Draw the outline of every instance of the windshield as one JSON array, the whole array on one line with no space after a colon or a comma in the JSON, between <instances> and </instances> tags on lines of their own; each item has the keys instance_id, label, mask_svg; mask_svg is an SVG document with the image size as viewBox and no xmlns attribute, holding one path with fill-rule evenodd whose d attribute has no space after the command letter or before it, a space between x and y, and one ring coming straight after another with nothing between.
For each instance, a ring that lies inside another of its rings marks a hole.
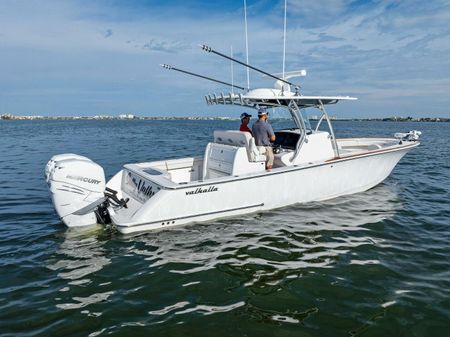
<instances>
[{"instance_id":1,"label":"windshield","mask_svg":"<svg viewBox=\"0 0 450 337\"><path fill-rule=\"evenodd\" d=\"M313 130L311 126L309 118L311 118L310 117L306 109L301 109L300 112L304 121L307 132Z\"/></svg>"},{"instance_id":2,"label":"windshield","mask_svg":"<svg viewBox=\"0 0 450 337\"><path fill-rule=\"evenodd\" d=\"M269 121L272 126L274 130L291 129L298 129L288 109L284 108L274 108L270 109L267 109L270 117ZM313 125L311 125L311 120L315 126L320 117L315 109L301 109L300 114L304 121L307 133L314 131Z\"/></svg>"},{"instance_id":3,"label":"windshield","mask_svg":"<svg viewBox=\"0 0 450 337\"><path fill-rule=\"evenodd\" d=\"M289 129L293 129L297 128L296 124L295 124L289 111L285 108L271 108L273 109L268 109L269 113L269 121L272 126L273 130Z\"/></svg>"},{"instance_id":4,"label":"windshield","mask_svg":"<svg viewBox=\"0 0 450 337\"><path fill-rule=\"evenodd\" d=\"M285 108L278 109L272 109L269 111L270 117L270 122L274 130L289 129L296 129L298 128L293 119L289 111ZM318 114L314 115L314 109L301 109L300 113L304 121L307 133L308 133L314 130L310 122L310 118L311 119L316 122Z\"/></svg>"}]
</instances>

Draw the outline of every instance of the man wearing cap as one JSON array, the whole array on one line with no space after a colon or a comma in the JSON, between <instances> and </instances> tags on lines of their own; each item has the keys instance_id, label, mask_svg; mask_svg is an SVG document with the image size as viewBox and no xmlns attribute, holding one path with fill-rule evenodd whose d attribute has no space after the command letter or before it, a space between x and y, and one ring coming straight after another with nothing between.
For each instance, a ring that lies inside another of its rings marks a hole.
<instances>
[{"instance_id":1,"label":"man wearing cap","mask_svg":"<svg viewBox=\"0 0 450 337\"><path fill-rule=\"evenodd\" d=\"M274 159L273 150L270 142L275 142L275 135L271 125L267 122L269 113L263 108L258 109L258 120L253 125L252 129L253 135L255 139L255 144L258 146L264 146L266 150L266 167L268 171L272 169Z\"/></svg>"},{"instance_id":2,"label":"man wearing cap","mask_svg":"<svg viewBox=\"0 0 450 337\"><path fill-rule=\"evenodd\" d=\"M251 115L250 115L246 113L242 113L240 117L241 120L240 131L245 132L249 132L253 137L252 131L249 129L248 124L250 120Z\"/></svg>"}]
</instances>

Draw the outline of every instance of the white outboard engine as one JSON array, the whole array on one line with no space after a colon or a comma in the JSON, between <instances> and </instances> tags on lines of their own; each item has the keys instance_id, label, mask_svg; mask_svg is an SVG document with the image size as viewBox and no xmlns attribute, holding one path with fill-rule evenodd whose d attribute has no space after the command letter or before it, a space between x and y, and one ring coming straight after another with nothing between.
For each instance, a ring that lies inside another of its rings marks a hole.
<instances>
[{"instance_id":1,"label":"white outboard engine","mask_svg":"<svg viewBox=\"0 0 450 337\"><path fill-rule=\"evenodd\" d=\"M103 168L88 158L74 154L60 154L52 157L46 166L45 170L46 180L48 184L55 209L62 221L69 227L84 226L97 224L97 219L96 212L99 205L103 203L106 199L104 194L106 182Z\"/></svg>"}]
</instances>

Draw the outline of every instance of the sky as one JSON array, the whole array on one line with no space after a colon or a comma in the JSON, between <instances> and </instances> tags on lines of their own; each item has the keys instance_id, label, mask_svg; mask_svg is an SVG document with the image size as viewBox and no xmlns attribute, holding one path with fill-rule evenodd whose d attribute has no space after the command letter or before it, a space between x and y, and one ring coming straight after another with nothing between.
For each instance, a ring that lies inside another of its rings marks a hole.
<instances>
[{"instance_id":1,"label":"sky","mask_svg":"<svg viewBox=\"0 0 450 337\"><path fill-rule=\"evenodd\" d=\"M129 113L141 116L235 116L246 110L238 107L207 106L203 96L212 93L229 93L231 88L164 69L159 65L165 63L186 70L230 82L232 75L230 61L200 50L199 44L206 44L225 54L233 53L235 58L245 61L245 35L243 1L155 0L0 0L0 114L63 116L115 115ZM432 117L450 117L450 0L369 1L353 0L287 0L286 71L307 69L307 77L294 79L302 85L302 93L306 95L348 95L358 97L357 101L339 103L329 108L330 114L339 117L372 118L393 116ZM284 0L247 0L249 63L270 73L280 73L282 68ZM250 88L273 87L273 81L263 78L258 72L250 71ZM233 83L246 87L246 69L235 64L233 68Z\"/></svg>"}]
</instances>

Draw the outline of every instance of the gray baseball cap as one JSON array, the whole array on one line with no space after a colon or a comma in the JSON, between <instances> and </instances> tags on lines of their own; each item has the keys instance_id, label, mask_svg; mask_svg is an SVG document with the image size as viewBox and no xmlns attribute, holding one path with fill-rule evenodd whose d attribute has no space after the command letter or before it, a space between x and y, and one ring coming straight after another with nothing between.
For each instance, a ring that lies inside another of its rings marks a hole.
<instances>
[{"instance_id":1,"label":"gray baseball cap","mask_svg":"<svg viewBox=\"0 0 450 337\"><path fill-rule=\"evenodd\" d=\"M268 113L265 108L262 107L258 109L258 116L259 116L263 115L268 114Z\"/></svg>"}]
</instances>

